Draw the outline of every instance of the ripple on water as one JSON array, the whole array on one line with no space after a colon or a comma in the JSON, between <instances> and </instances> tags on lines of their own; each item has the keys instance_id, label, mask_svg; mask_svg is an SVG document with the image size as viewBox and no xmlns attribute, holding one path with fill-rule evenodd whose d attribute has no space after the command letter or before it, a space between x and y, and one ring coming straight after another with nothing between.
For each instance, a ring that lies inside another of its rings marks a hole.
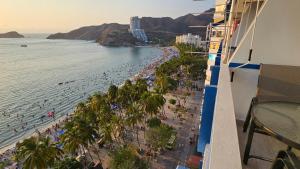
<instances>
[{"instance_id":1,"label":"ripple on water","mask_svg":"<svg viewBox=\"0 0 300 169\"><path fill-rule=\"evenodd\" d=\"M15 142L24 136L34 132L36 128L42 127L52 122L52 118L45 117L42 122L41 116L45 116L50 111L56 111L56 118L62 117L73 110L74 106L85 99L90 95L97 91L106 91L109 86L112 82L118 85L140 71L141 69L155 60L161 55L161 51L156 48L109 48L101 47L94 43L82 41L56 40L36 39L0 39L0 61L2 64L0 80L0 149ZM20 44L28 44L28 48L19 48ZM104 72L106 72L106 77L104 77ZM57 84L64 83L61 85Z\"/></svg>"}]
</instances>

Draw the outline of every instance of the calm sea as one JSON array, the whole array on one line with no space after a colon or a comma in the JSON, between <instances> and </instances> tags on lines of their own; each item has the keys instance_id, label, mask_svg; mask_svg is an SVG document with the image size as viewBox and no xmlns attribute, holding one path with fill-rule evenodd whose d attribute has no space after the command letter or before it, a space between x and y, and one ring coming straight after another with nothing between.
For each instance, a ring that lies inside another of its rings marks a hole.
<instances>
[{"instance_id":1,"label":"calm sea","mask_svg":"<svg viewBox=\"0 0 300 169\"><path fill-rule=\"evenodd\" d=\"M47 116L47 112L56 111L56 119L63 116L72 111L75 105L97 91L106 91L109 85L113 83L118 85L138 72L147 65L160 57L161 51L157 48L130 48L124 47L114 48L104 47L92 42L72 40L52 40L42 39L46 36L29 35L28 38L18 39L0 39L0 149L15 142L19 139L35 131L35 128L40 128L54 121ZM20 47L26 43L27 47Z\"/></svg>"}]
</instances>

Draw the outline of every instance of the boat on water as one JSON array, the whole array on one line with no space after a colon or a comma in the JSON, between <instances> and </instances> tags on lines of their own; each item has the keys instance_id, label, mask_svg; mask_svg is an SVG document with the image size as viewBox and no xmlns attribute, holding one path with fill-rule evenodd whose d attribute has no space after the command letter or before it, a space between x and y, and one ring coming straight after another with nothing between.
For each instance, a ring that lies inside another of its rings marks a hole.
<instances>
[{"instance_id":1,"label":"boat on water","mask_svg":"<svg viewBox=\"0 0 300 169\"><path fill-rule=\"evenodd\" d=\"M22 44L21 47L28 47L28 45L24 44Z\"/></svg>"}]
</instances>

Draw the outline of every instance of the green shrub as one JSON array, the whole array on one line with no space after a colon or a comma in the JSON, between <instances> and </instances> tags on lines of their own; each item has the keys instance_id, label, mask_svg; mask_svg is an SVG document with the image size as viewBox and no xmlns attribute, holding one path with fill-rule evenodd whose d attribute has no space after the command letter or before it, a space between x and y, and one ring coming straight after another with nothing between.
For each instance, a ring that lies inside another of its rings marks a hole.
<instances>
[{"instance_id":1,"label":"green shrub","mask_svg":"<svg viewBox=\"0 0 300 169\"><path fill-rule=\"evenodd\" d=\"M170 104L175 105L176 104L176 100L174 99L170 99L169 102Z\"/></svg>"},{"instance_id":2,"label":"green shrub","mask_svg":"<svg viewBox=\"0 0 300 169\"><path fill-rule=\"evenodd\" d=\"M147 121L148 127L153 128L153 127L157 127L161 125L161 120L159 118L155 117L153 118L152 118Z\"/></svg>"},{"instance_id":3,"label":"green shrub","mask_svg":"<svg viewBox=\"0 0 300 169\"><path fill-rule=\"evenodd\" d=\"M142 159L137 155L137 151L133 147L127 146L123 146L125 147L121 147L114 151L110 154L111 158L112 158L110 162L110 169L149 169L149 165L148 162Z\"/></svg>"},{"instance_id":4,"label":"green shrub","mask_svg":"<svg viewBox=\"0 0 300 169\"><path fill-rule=\"evenodd\" d=\"M150 128L150 129L146 131L146 142L151 146L153 150L158 151L156 150L163 148L161 149L167 148L167 147L169 143L169 139L170 141L171 136L175 134L175 132L173 128L165 124L162 124L158 127Z\"/></svg>"}]
</instances>

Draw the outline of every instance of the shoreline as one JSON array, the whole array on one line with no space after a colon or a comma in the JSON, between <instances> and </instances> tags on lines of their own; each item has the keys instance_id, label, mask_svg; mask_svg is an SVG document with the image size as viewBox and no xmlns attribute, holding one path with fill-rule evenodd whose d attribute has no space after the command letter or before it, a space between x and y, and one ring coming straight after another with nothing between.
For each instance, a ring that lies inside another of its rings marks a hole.
<instances>
[{"instance_id":1,"label":"shoreline","mask_svg":"<svg viewBox=\"0 0 300 169\"><path fill-rule=\"evenodd\" d=\"M10 159L15 148L17 143L22 141L33 136L37 133L37 131L41 133L42 134L46 134L47 130L52 129L53 129L53 126L57 125L62 126L65 121L69 117L74 113L72 112L71 112L67 114L69 115L64 115L47 124L44 125L31 130L26 133L13 143L2 148L0 148L0 157L1 155L0 163L2 160L2 158ZM155 72L155 68L165 62L173 58L173 57L177 57L179 53L178 52L175 47L171 46L167 47L160 47L163 53L161 54L159 58L142 69L136 74L129 78L132 82L136 81L136 79L140 78L144 78L148 76L153 74ZM119 86L123 85L125 81L120 85ZM11 154L6 154L9 153Z\"/></svg>"}]
</instances>

